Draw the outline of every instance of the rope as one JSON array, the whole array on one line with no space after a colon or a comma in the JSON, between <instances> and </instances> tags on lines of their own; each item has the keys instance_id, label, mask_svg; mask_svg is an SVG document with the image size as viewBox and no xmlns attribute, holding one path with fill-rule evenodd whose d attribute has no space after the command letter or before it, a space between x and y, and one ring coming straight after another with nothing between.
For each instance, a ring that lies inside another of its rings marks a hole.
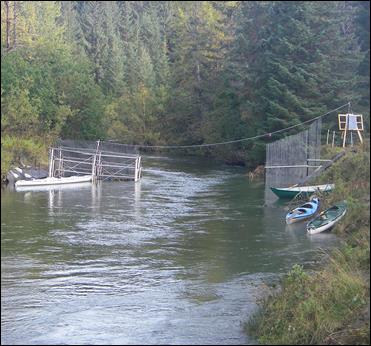
<instances>
[{"instance_id":1,"label":"rope","mask_svg":"<svg viewBox=\"0 0 371 346\"><path fill-rule=\"evenodd\" d=\"M234 140L215 143L206 144L184 145L142 145L126 144L114 142L115 144L129 146L139 148L158 148L169 149L186 148L209 147L229 144L241 142L260 138L268 136L270 137L275 134L286 131L305 124L316 120L323 117L344 107L347 106L349 110L350 106L350 102L347 103L332 110L326 113L311 119L289 127L271 132L268 132L263 134L245 138Z\"/></svg>"}]
</instances>

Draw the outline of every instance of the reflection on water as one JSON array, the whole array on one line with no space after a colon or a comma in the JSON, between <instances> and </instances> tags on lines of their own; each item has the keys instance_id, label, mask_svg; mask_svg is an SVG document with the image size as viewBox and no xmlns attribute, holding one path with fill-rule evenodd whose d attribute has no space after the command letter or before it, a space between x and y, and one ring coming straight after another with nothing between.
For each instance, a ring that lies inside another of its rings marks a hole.
<instances>
[{"instance_id":1,"label":"reflection on water","mask_svg":"<svg viewBox=\"0 0 371 346\"><path fill-rule=\"evenodd\" d=\"M329 247L336 243L332 233L326 238L308 237L304 229L287 229L285 223L286 205L264 206L264 184L248 182L243 169L222 166L204 160L145 157L143 165L148 169L140 182L106 182L67 189L60 187L41 191L5 192L1 198L2 302L2 343L13 344L239 344L255 343L243 331L243 324L254 312L265 282L275 280L295 263L311 264L318 248Z\"/></svg>"}]
</instances>

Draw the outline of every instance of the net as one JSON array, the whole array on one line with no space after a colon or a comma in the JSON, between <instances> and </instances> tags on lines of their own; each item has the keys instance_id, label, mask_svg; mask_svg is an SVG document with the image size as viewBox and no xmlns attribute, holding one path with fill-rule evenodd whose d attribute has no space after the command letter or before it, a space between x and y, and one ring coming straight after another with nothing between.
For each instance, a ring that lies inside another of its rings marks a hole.
<instances>
[{"instance_id":1,"label":"net","mask_svg":"<svg viewBox=\"0 0 371 346\"><path fill-rule=\"evenodd\" d=\"M297 134L289 136L266 145L266 160L265 183L265 199L267 204L277 199L270 189L270 187L288 187L297 184L306 177L314 172L318 163L314 160L320 159L321 133L322 121L320 117L308 127L308 129Z\"/></svg>"}]
</instances>

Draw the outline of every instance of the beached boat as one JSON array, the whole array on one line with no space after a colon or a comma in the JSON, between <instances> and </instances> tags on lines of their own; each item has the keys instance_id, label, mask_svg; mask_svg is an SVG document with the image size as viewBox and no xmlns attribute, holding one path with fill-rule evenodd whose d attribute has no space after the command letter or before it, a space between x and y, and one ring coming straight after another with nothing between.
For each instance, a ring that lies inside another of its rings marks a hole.
<instances>
[{"instance_id":1,"label":"beached boat","mask_svg":"<svg viewBox=\"0 0 371 346\"><path fill-rule=\"evenodd\" d=\"M77 183L88 182L92 180L92 176L90 175L86 175L82 176L78 176L64 177L59 178L53 177L49 177L41 179L22 180L16 181L15 186L16 188L20 187L33 186L56 185L67 184Z\"/></svg>"},{"instance_id":2,"label":"beached boat","mask_svg":"<svg viewBox=\"0 0 371 346\"><path fill-rule=\"evenodd\" d=\"M307 232L310 234L316 234L322 232L331 228L346 214L346 201L341 202L337 203L333 206L320 213L320 214L307 224Z\"/></svg>"},{"instance_id":3,"label":"beached boat","mask_svg":"<svg viewBox=\"0 0 371 346\"><path fill-rule=\"evenodd\" d=\"M333 184L323 184L325 185L303 186L294 187L282 188L277 188L271 187L272 192L273 192L280 198L293 198L299 194L303 195L304 196L308 196L314 193L323 192L328 192L334 189L335 185Z\"/></svg>"},{"instance_id":4,"label":"beached boat","mask_svg":"<svg viewBox=\"0 0 371 346\"><path fill-rule=\"evenodd\" d=\"M313 197L310 201L290 211L286 216L286 223L289 224L299 221L306 220L314 216L318 210L319 208L319 200L317 197Z\"/></svg>"}]
</instances>

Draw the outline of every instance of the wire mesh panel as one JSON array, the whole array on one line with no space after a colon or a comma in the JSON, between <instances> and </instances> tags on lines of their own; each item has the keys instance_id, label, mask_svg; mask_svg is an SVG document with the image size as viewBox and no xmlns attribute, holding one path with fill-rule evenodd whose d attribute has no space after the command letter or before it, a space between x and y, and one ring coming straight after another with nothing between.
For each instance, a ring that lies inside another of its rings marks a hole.
<instances>
[{"instance_id":1,"label":"wire mesh panel","mask_svg":"<svg viewBox=\"0 0 371 346\"><path fill-rule=\"evenodd\" d=\"M59 147L57 148L51 148L51 152L52 158L50 162L51 168L50 166L51 175L55 177L65 177L83 175L92 175L93 171L94 161L95 152L82 149L81 150L73 148L63 147Z\"/></svg>"},{"instance_id":2,"label":"wire mesh panel","mask_svg":"<svg viewBox=\"0 0 371 346\"><path fill-rule=\"evenodd\" d=\"M72 140L60 140L56 143L56 147L52 149L53 155L51 172L56 176L64 176L92 174L103 180L114 179L133 179L137 180L140 176L141 169L140 164L141 160L137 149L131 146L127 146L112 142Z\"/></svg>"},{"instance_id":3,"label":"wire mesh panel","mask_svg":"<svg viewBox=\"0 0 371 346\"><path fill-rule=\"evenodd\" d=\"M132 155L139 155L139 151L137 147L133 145L127 145L110 141L99 141L99 145L99 150L104 151ZM79 149L94 150L94 152L97 148L97 143L98 141L78 140L67 139L61 140L61 139L56 142L56 146L66 147Z\"/></svg>"},{"instance_id":4,"label":"wire mesh panel","mask_svg":"<svg viewBox=\"0 0 371 346\"><path fill-rule=\"evenodd\" d=\"M292 185L297 184L306 177L314 172L318 165L315 160L320 158L321 134L322 121L321 118L312 123L308 129L297 134L289 136L266 145L266 160L265 183L265 199L267 204L277 199L270 189L272 187L288 187Z\"/></svg>"}]
</instances>

